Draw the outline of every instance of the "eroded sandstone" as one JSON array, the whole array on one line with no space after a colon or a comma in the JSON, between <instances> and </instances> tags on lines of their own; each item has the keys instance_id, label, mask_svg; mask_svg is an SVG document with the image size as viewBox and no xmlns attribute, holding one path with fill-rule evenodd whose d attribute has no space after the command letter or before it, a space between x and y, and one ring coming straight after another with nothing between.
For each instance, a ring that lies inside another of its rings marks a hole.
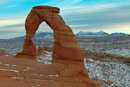
<instances>
[{"instance_id":1,"label":"eroded sandstone","mask_svg":"<svg viewBox=\"0 0 130 87\"><path fill-rule=\"evenodd\" d=\"M52 55L54 59L63 59L67 60L82 61L84 60L84 56L78 44L74 34L73 33L70 27L67 25L65 23L61 16L58 14L60 10L59 8L47 6L35 6L31 11L26 20L25 26L26 30L26 39L24 40L24 44L23 51L17 54L17 57L24 57L24 55L26 59L28 55L30 59L31 57L35 58L36 54L36 48L32 40L32 38L37 30L40 24L44 21L51 27L54 32L54 37L55 39L53 51L53 55Z\"/></svg>"},{"instance_id":2,"label":"eroded sandstone","mask_svg":"<svg viewBox=\"0 0 130 87\"><path fill-rule=\"evenodd\" d=\"M21 83L21 81L27 85L33 85L30 87L37 87L35 86L44 87L92 87L101 87L101 84L92 80L89 79L88 73L85 67L83 62L84 60L84 56L77 42L76 38L71 29L68 25L66 25L64 21L60 15L58 14L60 10L59 8L47 6L35 6L31 11L26 20L25 26L26 30L26 39L24 40L24 44L22 52L18 53L15 57L22 57L20 58L11 58L13 59L5 58L0 58L1 64L4 62L7 62L8 66L8 67L3 66L2 68L3 72L0 72L0 75L12 79L12 78L19 82L20 81ZM54 33L55 43L54 41L53 53L52 58L53 56L52 64L47 65L35 61L30 59L36 59L36 47L34 43L33 42L32 38L37 30L39 26L44 20L52 29ZM8 65L17 64L17 67L13 67ZM9 72L13 70L13 74ZM8 60L8 61L5 61L5 59ZM22 86L20 87L25 87L23 86Z\"/></svg>"},{"instance_id":3,"label":"eroded sandstone","mask_svg":"<svg viewBox=\"0 0 130 87\"><path fill-rule=\"evenodd\" d=\"M70 61L66 60L53 59L53 60L52 64L46 64L40 63L34 60L30 59L20 58L8 57L4 56L0 56L0 87L101 87L101 84L92 80L89 79L86 69L83 62Z\"/></svg>"}]
</instances>

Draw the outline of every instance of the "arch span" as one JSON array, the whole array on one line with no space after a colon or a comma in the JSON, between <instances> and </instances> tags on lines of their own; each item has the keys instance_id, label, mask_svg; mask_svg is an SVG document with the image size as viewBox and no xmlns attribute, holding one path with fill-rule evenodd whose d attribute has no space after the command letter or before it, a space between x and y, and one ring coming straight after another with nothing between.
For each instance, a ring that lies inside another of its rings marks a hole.
<instances>
[{"instance_id":1,"label":"arch span","mask_svg":"<svg viewBox=\"0 0 130 87\"><path fill-rule=\"evenodd\" d=\"M55 43L54 41L53 53L52 57L55 59L63 59L67 60L82 61L84 60L84 57L82 52L78 44L74 34L73 33L70 27L67 25L65 23L61 16L58 14L60 11L60 9L56 7L44 6L35 6L37 7L33 7L33 8L28 16L26 20L25 26L26 30L26 39L24 41L23 51L19 53L17 53L16 57L23 57L34 58L35 60L36 54L36 47L32 40L32 38L37 30L40 24L44 21L50 26L54 33Z\"/></svg>"}]
</instances>

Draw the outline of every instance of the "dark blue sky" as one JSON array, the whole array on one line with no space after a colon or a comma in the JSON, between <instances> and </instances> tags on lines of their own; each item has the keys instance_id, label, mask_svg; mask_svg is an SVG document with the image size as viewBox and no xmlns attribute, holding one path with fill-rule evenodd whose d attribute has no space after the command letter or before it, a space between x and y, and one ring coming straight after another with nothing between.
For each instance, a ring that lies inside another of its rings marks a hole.
<instances>
[{"instance_id":1,"label":"dark blue sky","mask_svg":"<svg viewBox=\"0 0 130 87\"><path fill-rule=\"evenodd\" d=\"M0 38L9 38L14 37L21 36L25 35L25 31L24 24L26 18L33 6L42 5L46 5L59 7L61 9L60 14L64 19L67 25L70 25L74 32L76 33L80 31L90 31L94 32L101 31L101 30L109 33L116 32L120 32L129 33L130 35L130 0L4 0L0 1ZM44 23L42 23L39 28L38 32L43 31L53 31Z\"/></svg>"}]
</instances>

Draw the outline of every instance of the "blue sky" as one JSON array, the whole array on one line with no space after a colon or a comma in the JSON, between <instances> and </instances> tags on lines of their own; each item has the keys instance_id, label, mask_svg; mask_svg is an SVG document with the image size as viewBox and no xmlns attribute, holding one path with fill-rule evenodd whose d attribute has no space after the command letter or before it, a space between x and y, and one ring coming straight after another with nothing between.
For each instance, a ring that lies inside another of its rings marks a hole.
<instances>
[{"instance_id":1,"label":"blue sky","mask_svg":"<svg viewBox=\"0 0 130 87\"><path fill-rule=\"evenodd\" d=\"M68 25L72 28L74 33L81 31L89 32L88 31L94 32L101 31L101 30L110 33L117 32L121 32L130 34L130 0L0 0L0 38L11 38L19 36L24 36L25 34L25 30L24 26L25 20L26 18L33 6L42 5L46 5L58 7L61 9L60 14L62 16L66 23ZM52 31L49 27L49 26L44 23L42 23L39 28L38 31L38 32L45 31Z\"/></svg>"}]
</instances>

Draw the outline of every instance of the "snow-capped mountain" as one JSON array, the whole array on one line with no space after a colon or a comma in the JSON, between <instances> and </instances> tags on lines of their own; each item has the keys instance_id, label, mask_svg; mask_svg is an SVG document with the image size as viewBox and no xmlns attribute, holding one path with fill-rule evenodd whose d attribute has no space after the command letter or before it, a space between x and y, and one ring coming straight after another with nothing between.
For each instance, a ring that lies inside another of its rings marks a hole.
<instances>
[{"instance_id":1,"label":"snow-capped mountain","mask_svg":"<svg viewBox=\"0 0 130 87\"><path fill-rule=\"evenodd\" d=\"M52 32L39 32L41 33L36 33L34 37L33 36L34 41L35 39L38 40L42 39L47 40L53 40L54 39L53 34ZM0 39L0 43L7 43L12 41L16 41L20 40L20 41L25 39L25 36L21 36L21 37L12 38L6 39Z\"/></svg>"},{"instance_id":2,"label":"snow-capped mountain","mask_svg":"<svg viewBox=\"0 0 130 87\"><path fill-rule=\"evenodd\" d=\"M95 32L85 32L81 31L77 33L76 36L77 38L81 38L82 36L82 38L89 37L101 37L114 36L129 36L129 34L121 33L113 33L109 34L103 31ZM33 38L34 39L54 39L53 34L52 32L39 32L41 33L37 33Z\"/></svg>"},{"instance_id":3,"label":"snow-capped mountain","mask_svg":"<svg viewBox=\"0 0 130 87\"><path fill-rule=\"evenodd\" d=\"M76 36L77 37L81 38L92 37L101 37L114 36L129 36L129 34L121 33L113 33L109 34L103 31L97 32L85 32L81 31L77 33Z\"/></svg>"},{"instance_id":4,"label":"snow-capped mountain","mask_svg":"<svg viewBox=\"0 0 130 87\"><path fill-rule=\"evenodd\" d=\"M121 33L111 33L110 36L129 36L129 34Z\"/></svg>"},{"instance_id":5,"label":"snow-capped mountain","mask_svg":"<svg viewBox=\"0 0 130 87\"><path fill-rule=\"evenodd\" d=\"M32 38L35 39L54 39L53 34L52 32L41 32L37 34Z\"/></svg>"},{"instance_id":6,"label":"snow-capped mountain","mask_svg":"<svg viewBox=\"0 0 130 87\"><path fill-rule=\"evenodd\" d=\"M114 37L121 36L129 36L129 34L121 33L115 33L109 34L105 32L102 31L98 32L85 32L81 31L77 33L76 36L78 38L83 38L96 37L107 37L114 36L112 37L116 36ZM49 40L54 40L53 33L54 32L39 32L38 34L37 32L33 38L35 40L42 40L40 39ZM12 41L23 40L25 39L25 36L20 37L6 39L0 39L0 43L7 43Z\"/></svg>"},{"instance_id":7,"label":"snow-capped mountain","mask_svg":"<svg viewBox=\"0 0 130 87\"><path fill-rule=\"evenodd\" d=\"M114 36L129 36L129 34L121 33L113 33L109 34L103 31L95 32L84 32L82 31L78 32L76 35L75 33L76 37L80 38L81 36L82 38L89 37L101 37ZM54 39L53 34L53 32L39 32L41 33L37 33L33 38L34 39Z\"/></svg>"}]
</instances>

